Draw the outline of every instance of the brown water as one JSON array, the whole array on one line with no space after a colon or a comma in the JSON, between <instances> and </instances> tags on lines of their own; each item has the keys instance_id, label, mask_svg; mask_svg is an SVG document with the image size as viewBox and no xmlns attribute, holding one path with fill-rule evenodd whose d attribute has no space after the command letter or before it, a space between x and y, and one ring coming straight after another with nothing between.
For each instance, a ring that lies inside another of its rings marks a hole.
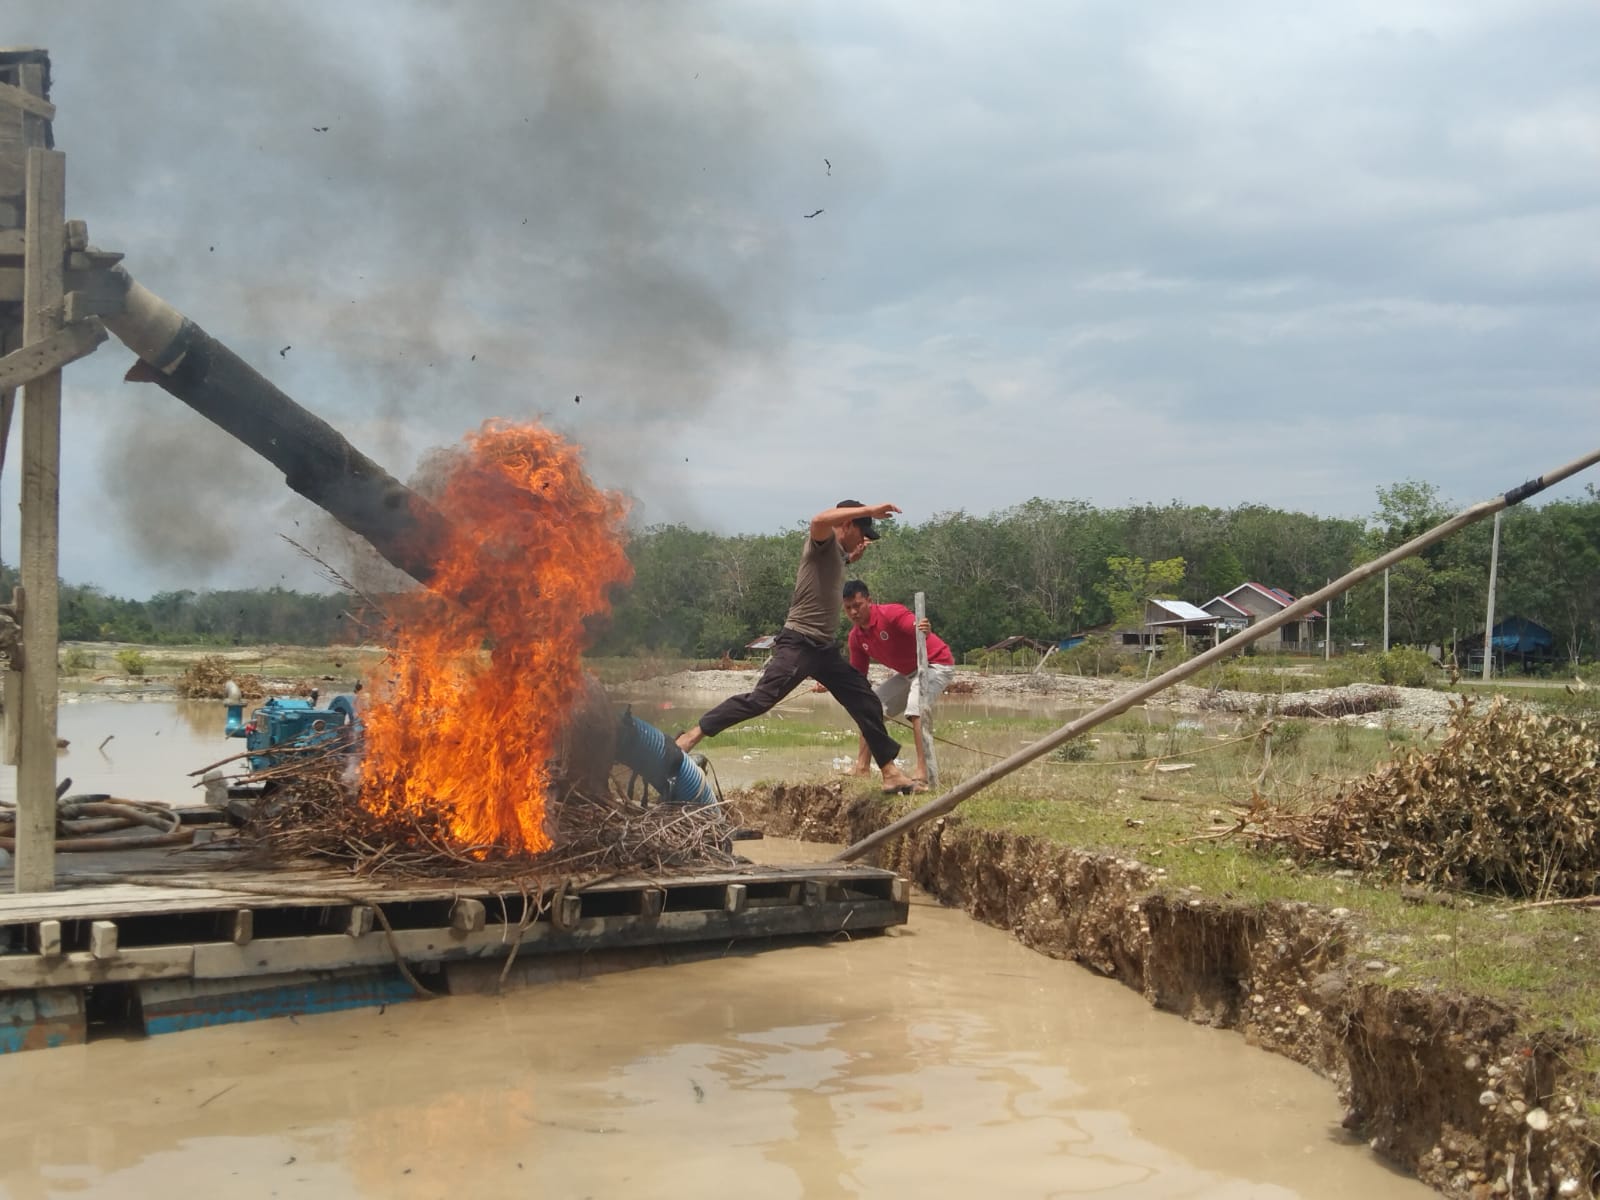
<instances>
[{"instance_id":1,"label":"brown water","mask_svg":"<svg viewBox=\"0 0 1600 1200\"><path fill-rule=\"evenodd\" d=\"M189 773L243 750L243 740L223 738L224 706L220 701L94 700L64 702L59 708L58 733L70 743L58 756L58 778L72 778L72 793L106 793L131 799L178 804L201 803L201 795ZM734 788L777 779L800 781L838 776L854 757L858 732L831 697L800 692L760 719L702 744L723 787ZM938 733L947 740L936 747L941 766L955 777L966 776L1087 710L1049 702L1002 704L953 696L940 703ZM669 733L691 726L715 699L643 693L618 699L618 705L631 704L636 715ZM743 746L736 735L745 728L771 741L792 741L800 744ZM890 728L903 745L902 762L910 765L913 753L909 730L897 725ZM0 770L0 800L15 798L14 772ZM1157 731L1172 724L1172 714L1158 713L1146 717ZM1035 730L1016 728L1016 722L1032 718Z\"/></svg>"},{"instance_id":2,"label":"brown water","mask_svg":"<svg viewBox=\"0 0 1600 1200\"><path fill-rule=\"evenodd\" d=\"M188 773L244 749L243 739L224 739L225 709L220 701L92 701L61 703L58 715L58 735L69 743L58 755L57 778L72 780L72 794L107 793L125 798L177 804L201 803L201 795ZM15 799L15 771L0 771L0 799Z\"/></svg>"},{"instance_id":3,"label":"brown water","mask_svg":"<svg viewBox=\"0 0 1600 1200\"><path fill-rule=\"evenodd\" d=\"M833 1196L1082 1196L1182 1198L1424 1197L1427 1189L1393 1174L1342 1134L1332 1085L1226 1035L1155 1012L1128 990L1018 947L1009 937L919 899L908 928L883 936L557 982L499 998L465 997L0 1057L0 1197L166 1197ZM61 773L82 790L169 801L197 799L186 773L242 747L221 737L220 703L95 703L63 705ZM816 856L818 848L775 842L753 844L778 861Z\"/></svg>"},{"instance_id":4,"label":"brown water","mask_svg":"<svg viewBox=\"0 0 1600 1200\"><path fill-rule=\"evenodd\" d=\"M883 936L594 976L489 998L469 996L0 1057L0 1092L8 1101L0 1136L0 1198L31 1200L47 1197L683 1197L913 1196L1197 1198L1423 1198L1429 1191L1387 1169L1341 1132L1333 1086L1292 1064L1152 1009L1125 988L1023 949L1007 936L919 898L907 928ZM770 841L764 853L788 861L817 855L817 848Z\"/></svg>"}]
</instances>

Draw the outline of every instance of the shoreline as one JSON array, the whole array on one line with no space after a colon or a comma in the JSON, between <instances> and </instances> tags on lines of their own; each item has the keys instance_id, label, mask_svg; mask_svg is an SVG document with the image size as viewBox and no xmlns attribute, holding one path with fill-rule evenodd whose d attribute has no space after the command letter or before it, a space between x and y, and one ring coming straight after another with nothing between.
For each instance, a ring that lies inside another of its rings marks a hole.
<instances>
[{"instance_id":1,"label":"shoreline","mask_svg":"<svg viewBox=\"0 0 1600 1200\"><path fill-rule=\"evenodd\" d=\"M1369 934L1350 910L1281 899L1249 903L1166 886L1158 869L1131 857L1085 851L1046 839L982 828L952 813L891 842L874 860L905 875L931 895L1051 957L1069 959L1138 991L1153 1005L1197 1023L1238 1031L1248 1043L1298 1061L1334 1083L1347 1110L1344 1127L1365 1139L1374 1152L1449 1197L1476 1200L1497 1196L1591 1197L1600 1178L1600 1148L1589 1128L1596 1087L1584 1064L1592 1045L1578 1033L1533 1019L1514 1003L1458 990L1430 978L1401 981L1382 937ZM742 819L780 836L847 844L887 824L895 810L876 796L834 783L749 789L732 799Z\"/></svg>"}]
</instances>

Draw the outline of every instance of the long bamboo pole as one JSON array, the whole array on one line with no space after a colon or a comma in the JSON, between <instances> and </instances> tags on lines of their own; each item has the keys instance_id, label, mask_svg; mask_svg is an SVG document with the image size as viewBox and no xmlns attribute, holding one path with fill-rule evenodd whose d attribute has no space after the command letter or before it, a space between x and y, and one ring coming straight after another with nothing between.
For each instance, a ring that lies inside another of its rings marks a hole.
<instances>
[{"instance_id":1,"label":"long bamboo pole","mask_svg":"<svg viewBox=\"0 0 1600 1200\"><path fill-rule=\"evenodd\" d=\"M1391 551L1355 569L1233 637L1056 730L1044 738L979 772L945 794L843 850L833 861L849 861L862 857L891 839L953 809L978 792L1071 739L1121 713L1286 624L1301 618L1305 613L1466 526L1520 502L1600 461L1600 448L1491 499L1475 504Z\"/></svg>"}]
</instances>

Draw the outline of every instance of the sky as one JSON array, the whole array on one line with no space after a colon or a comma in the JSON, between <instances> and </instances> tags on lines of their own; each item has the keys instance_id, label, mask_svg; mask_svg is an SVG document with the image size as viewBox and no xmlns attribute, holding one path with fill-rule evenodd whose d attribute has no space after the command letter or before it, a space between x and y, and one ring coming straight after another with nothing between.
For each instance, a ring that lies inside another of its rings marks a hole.
<instances>
[{"instance_id":1,"label":"sky","mask_svg":"<svg viewBox=\"0 0 1600 1200\"><path fill-rule=\"evenodd\" d=\"M954 510L989 514L1037 496L1097 503L1263 504L1339 517L1371 513L1380 485L1422 478L1465 505L1600 446L1600 9L1587 0L1361 0L1288 6L1279 0L1016 0L988 7L948 0L670 2L465 0L12 0L0 39L51 50L56 146L67 154L68 211L152 289L400 478L490 418L543 421L581 443L596 481L629 493L638 525L675 521L727 533L785 531L843 497L898 503L912 523ZM153 385L121 382L133 356L114 339L65 372L61 575L131 598L179 588L329 587L293 540L342 567L337 533L266 464ZM16 561L16 452L0 481L0 556ZM1583 476L1550 494L1582 495Z\"/></svg>"}]
</instances>

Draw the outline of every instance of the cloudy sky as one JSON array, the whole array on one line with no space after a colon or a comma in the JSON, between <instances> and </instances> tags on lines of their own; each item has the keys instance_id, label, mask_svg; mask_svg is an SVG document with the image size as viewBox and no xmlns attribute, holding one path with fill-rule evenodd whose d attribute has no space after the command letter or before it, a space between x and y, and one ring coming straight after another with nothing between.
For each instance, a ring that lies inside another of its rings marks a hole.
<instances>
[{"instance_id":1,"label":"cloudy sky","mask_svg":"<svg viewBox=\"0 0 1600 1200\"><path fill-rule=\"evenodd\" d=\"M56 144L68 158L68 210L135 275L399 476L489 417L544 420L582 442L598 480L631 493L640 522L680 521L728 532L783 530L844 495L898 502L912 521L953 509L985 513L1032 498L1273 505L1341 516L1371 512L1377 485L1422 477L1462 503L1482 498L1600 444L1600 9L1588 0L1343 0L1339 3L881 0L819 4L347 0L26 0L8 7L4 40L53 52ZM131 355L114 341L67 372L62 575L134 597L173 587L321 586L279 533L320 545L327 532L271 469L155 387L120 382ZM15 455L0 494L0 553L15 561Z\"/></svg>"}]
</instances>

